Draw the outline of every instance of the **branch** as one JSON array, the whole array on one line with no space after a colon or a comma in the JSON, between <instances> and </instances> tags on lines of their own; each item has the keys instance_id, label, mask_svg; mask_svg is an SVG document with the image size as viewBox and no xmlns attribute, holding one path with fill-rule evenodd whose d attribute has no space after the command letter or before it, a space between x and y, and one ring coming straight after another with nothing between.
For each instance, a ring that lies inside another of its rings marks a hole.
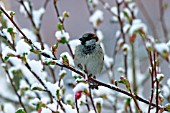
<instances>
[{"instance_id":1,"label":"branch","mask_svg":"<svg viewBox=\"0 0 170 113\"><path fill-rule=\"evenodd\" d=\"M123 30L123 20L121 20L120 13L120 5L122 4L117 1L119 0L116 0L116 5L118 10L118 14L117 17L119 22L120 28L121 33L123 38L123 44L127 43L126 42L126 38L125 34ZM128 76L127 69L128 71L127 58L127 54L124 54L124 61L125 75L126 79Z\"/></svg>"},{"instance_id":2,"label":"branch","mask_svg":"<svg viewBox=\"0 0 170 113\"><path fill-rule=\"evenodd\" d=\"M149 101L142 98L137 95L134 95L133 93L133 95L126 91L122 89L112 85L107 84L92 78L89 79L100 86L103 86L118 92L121 93L122 93L130 97L134 96L135 98L136 96L136 99L146 104L147 104L151 103ZM73 67L66 65L65 65L57 60L57 59L53 57L53 58L51 57L47 54L43 52L41 52L42 55L48 58L50 58L56 61L56 65L61 66L59 67L64 67L72 71L73 71L78 74L82 76L83 77L85 77L85 74L82 72L78 70ZM38 51L42 51L40 50L33 44L31 40L29 40L26 36L20 29L17 25L10 17L2 7L0 5L0 10L4 13L13 24L23 36L25 40L27 40L29 44L34 46L36 50L37 49ZM155 107L156 107L156 104L152 103L150 104ZM162 108L163 108L162 106L158 106L160 110Z\"/></svg>"},{"instance_id":3,"label":"branch","mask_svg":"<svg viewBox=\"0 0 170 113\"><path fill-rule=\"evenodd\" d=\"M64 21L65 20L60 18L61 16L58 9L57 5L57 1L59 0L53 0L53 3L56 13L57 16L59 21L62 25L64 30L65 30ZM74 55L72 51L69 43L67 43L67 46L71 54L72 58L74 58Z\"/></svg>"},{"instance_id":4,"label":"branch","mask_svg":"<svg viewBox=\"0 0 170 113\"><path fill-rule=\"evenodd\" d=\"M167 43L168 39L168 31L165 23L164 16L164 11L163 0L159 0L160 16L160 19L163 31L165 40Z\"/></svg>"},{"instance_id":5,"label":"branch","mask_svg":"<svg viewBox=\"0 0 170 113\"><path fill-rule=\"evenodd\" d=\"M4 69L6 73L10 81L11 86L13 87L14 91L17 96L19 100L19 102L22 107L26 113L27 113L27 111L22 101L21 97L18 93L14 83L8 71L8 69L5 69L6 68L8 67L5 67ZM3 62L5 61L3 60L1 56L2 63Z\"/></svg>"},{"instance_id":6,"label":"branch","mask_svg":"<svg viewBox=\"0 0 170 113\"><path fill-rule=\"evenodd\" d=\"M148 21L148 25L149 23L152 31L152 33L155 39L156 37L157 41L158 39L159 41L158 36L157 32L155 28L156 28L155 25L150 16L146 10L141 0L136 0L136 2L138 5L138 6L143 14L144 18Z\"/></svg>"}]
</instances>

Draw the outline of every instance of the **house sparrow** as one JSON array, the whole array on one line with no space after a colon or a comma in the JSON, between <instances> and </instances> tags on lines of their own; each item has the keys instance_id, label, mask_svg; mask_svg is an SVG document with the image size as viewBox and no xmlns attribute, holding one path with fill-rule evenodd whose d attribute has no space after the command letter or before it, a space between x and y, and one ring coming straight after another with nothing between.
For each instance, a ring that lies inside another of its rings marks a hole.
<instances>
[{"instance_id":1,"label":"house sparrow","mask_svg":"<svg viewBox=\"0 0 170 113\"><path fill-rule=\"evenodd\" d=\"M100 45L100 44L95 43L98 41L98 37L95 34L91 33L87 33L85 34L79 39L81 42L81 44L77 46L76 45L74 60L75 67L76 67L86 72L87 70L88 75L90 75L94 77L98 75L99 75L102 70L104 61L104 54L102 49Z\"/></svg>"}]
</instances>

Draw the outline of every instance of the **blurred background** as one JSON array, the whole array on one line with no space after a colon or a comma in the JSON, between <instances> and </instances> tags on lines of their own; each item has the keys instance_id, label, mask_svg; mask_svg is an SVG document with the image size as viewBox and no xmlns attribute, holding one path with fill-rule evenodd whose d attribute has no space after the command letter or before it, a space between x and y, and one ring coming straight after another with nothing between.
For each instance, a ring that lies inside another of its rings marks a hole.
<instances>
[{"instance_id":1,"label":"blurred background","mask_svg":"<svg viewBox=\"0 0 170 113\"><path fill-rule=\"evenodd\" d=\"M70 33L70 40L79 38L80 36L86 32L93 32L93 30L92 26L89 22L89 12L87 8L86 1L84 0L59 0L58 3L59 12L62 14L63 11L68 11L70 15L71 16L67 19L66 19L64 23L66 31ZM142 19L143 22L147 24L149 34L155 36L155 35L159 38L161 42L164 42L164 35L162 26L160 20L161 15L160 13L159 0L136 0L136 3L139 9L138 18ZM43 38L43 42L47 43L50 47L56 42L55 33L57 29L58 18L56 17L55 10L53 6L53 2L54 1L50 0L49 5L48 3L47 9L42 21L42 27L40 33L41 33ZM106 54L111 57L113 56L113 50L115 43L115 36L116 32L119 28L119 26L120 25L111 23L111 19L112 15L106 10L104 9L102 4L99 3L98 9L101 9L104 13L104 20L100 27L100 28L103 33L104 37L103 42L105 49ZM24 15L20 14L19 8L20 4L15 0L2 0L5 4L8 10L9 9L15 11L16 16L16 20L20 27L25 28L33 29L31 24L29 20ZM146 51L140 38L138 38L136 44L136 56L138 59L138 61L136 65L139 65L141 72L141 73L145 74L148 73L148 57ZM166 78L169 78L169 72L170 74L169 65L163 60L162 59L161 65L162 73L166 74L165 75L165 80L164 78L163 82L166 82ZM170 8L167 8L164 13L164 17L165 23L166 26L168 31L170 31ZM33 9L38 9L44 4L45 0L30 0L33 4ZM115 66L115 70L116 68L123 65L123 56L122 54L117 56L116 60L117 64ZM149 91L150 87L150 80L149 78L145 85L144 83L146 89L144 94L147 98L148 96ZM68 51L68 49L65 45L61 45L59 51L58 49L58 54L59 56L61 52ZM116 5L114 0L104 0L104 1L109 3L111 7ZM168 7L170 4L170 0L163 0L163 2L168 4ZM116 79L119 79L120 74L115 71ZM146 16L146 11L149 16L149 20ZM107 80L107 78L102 76L101 79L103 79ZM168 37L170 37L169 35L168 33Z\"/></svg>"}]
</instances>

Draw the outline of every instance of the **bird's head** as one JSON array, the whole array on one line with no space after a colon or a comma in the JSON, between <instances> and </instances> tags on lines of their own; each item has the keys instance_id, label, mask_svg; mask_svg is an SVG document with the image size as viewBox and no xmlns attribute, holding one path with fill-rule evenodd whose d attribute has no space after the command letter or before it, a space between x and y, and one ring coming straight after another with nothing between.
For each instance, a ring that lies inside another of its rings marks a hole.
<instances>
[{"instance_id":1,"label":"bird's head","mask_svg":"<svg viewBox=\"0 0 170 113\"><path fill-rule=\"evenodd\" d=\"M86 33L78 40L80 40L82 45L88 46L96 44L96 43L98 40L98 38L95 34L91 33Z\"/></svg>"}]
</instances>

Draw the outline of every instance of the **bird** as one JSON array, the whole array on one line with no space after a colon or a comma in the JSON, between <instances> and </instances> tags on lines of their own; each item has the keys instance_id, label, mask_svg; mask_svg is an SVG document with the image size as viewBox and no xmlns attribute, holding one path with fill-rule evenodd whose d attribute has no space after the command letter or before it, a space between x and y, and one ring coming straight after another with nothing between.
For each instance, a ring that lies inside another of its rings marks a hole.
<instances>
[{"instance_id":1,"label":"bird","mask_svg":"<svg viewBox=\"0 0 170 113\"><path fill-rule=\"evenodd\" d=\"M84 36L83 34L81 38L78 39L81 41L81 44L77 46L76 47L75 51L74 60L75 67L87 73L89 73L87 74L93 77L97 77L96 76L100 75L101 72L103 67L104 61L104 55L103 50L98 42L98 38L96 34L92 33L85 33Z\"/></svg>"}]
</instances>

